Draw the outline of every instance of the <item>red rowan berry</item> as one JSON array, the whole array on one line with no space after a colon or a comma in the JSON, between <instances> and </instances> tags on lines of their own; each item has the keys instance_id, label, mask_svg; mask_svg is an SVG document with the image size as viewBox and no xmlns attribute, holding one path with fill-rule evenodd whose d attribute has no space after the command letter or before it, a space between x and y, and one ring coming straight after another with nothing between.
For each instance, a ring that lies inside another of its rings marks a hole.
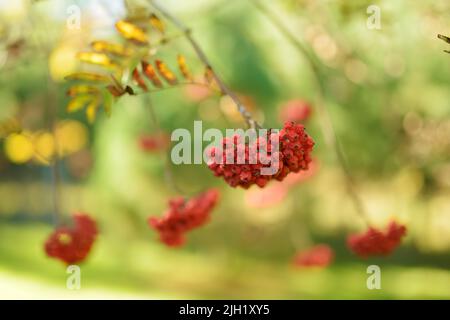
<instances>
[{"instance_id":1,"label":"red rowan berry","mask_svg":"<svg viewBox=\"0 0 450 320\"><path fill-rule=\"evenodd\" d=\"M283 122L289 121L298 123L302 123L308 120L311 115L312 111L310 104L302 100L298 99L294 99L289 101L281 107L280 114L280 120Z\"/></svg>"},{"instance_id":2,"label":"red rowan berry","mask_svg":"<svg viewBox=\"0 0 450 320\"><path fill-rule=\"evenodd\" d=\"M140 149L143 151L148 152L152 152L163 151L169 147L170 143L170 137L165 133L157 133L159 134L150 135L146 134L140 136L138 141Z\"/></svg>"}]
</instances>

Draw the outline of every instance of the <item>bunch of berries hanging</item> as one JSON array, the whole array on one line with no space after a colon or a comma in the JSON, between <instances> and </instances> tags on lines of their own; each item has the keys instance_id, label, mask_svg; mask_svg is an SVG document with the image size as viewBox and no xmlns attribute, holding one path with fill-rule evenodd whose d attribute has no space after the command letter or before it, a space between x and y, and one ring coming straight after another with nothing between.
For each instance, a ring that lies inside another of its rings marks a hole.
<instances>
[{"instance_id":1,"label":"bunch of berries hanging","mask_svg":"<svg viewBox=\"0 0 450 320\"><path fill-rule=\"evenodd\" d=\"M85 214L81 213L76 213L73 216L74 227L69 227L63 226L56 229L48 238L45 244L45 250L48 256L54 258L59 259L68 264L78 263L84 260L89 253L96 238L98 233L96 223L92 218Z\"/></svg>"},{"instance_id":2,"label":"bunch of berries hanging","mask_svg":"<svg viewBox=\"0 0 450 320\"><path fill-rule=\"evenodd\" d=\"M347 240L347 244L352 251L359 256L365 258L371 256L388 255L394 251L400 244L401 240L406 234L407 230L405 226L392 221L388 226L384 232L371 227L365 232L361 234L350 235Z\"/></svg>"},{"instance_id":3,"label":"bunch of berries hanging","mask_svg":"<svg viewBox=\"0 0 450 320\"><path fill-rule=\"evenodd\" d=\"M274 132L268 131L267 136L260 136L252 142L243 142L240 136L227 137L222 140L222 147L218 148L214 147L209 150L209 158L208 167L214 172L215 176L222 176L228 184L233 187L239 186L246 189L255 184L263 188L270 180L274 179L281 181L291 172L297 172L308 169L311 159L310 155L314 146L314 142L305 131L304 126L300 124L296 124L292 122L287 122L279 132ZM275 168L268 174L262 174L263 169Z\"/></svg>"},{"instance_id":4,"label":"bunch of berries hanging","mask_svg":"<svg viewBox=\"0 0 450 320\"><path fill-rule=\"evenodd\" d=\"M159 233L160 240L168 246L175 247L183 245L185 242L185 234L190 231L203 225L209 220L211 211L217 203L219 198L219 192L215 189L211 189L187 201L181 197L174 198L169 201L169 208L161 218L157 217L150 217L148 220L149 225Z\"/></svg>"}]
</instances>

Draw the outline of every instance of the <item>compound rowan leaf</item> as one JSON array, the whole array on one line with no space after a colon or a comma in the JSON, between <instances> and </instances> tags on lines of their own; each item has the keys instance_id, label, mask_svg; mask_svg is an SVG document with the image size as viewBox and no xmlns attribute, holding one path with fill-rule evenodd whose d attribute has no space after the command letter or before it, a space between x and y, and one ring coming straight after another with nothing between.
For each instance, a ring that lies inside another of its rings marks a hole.
<instances>
[{"instance_id":1,"label":"compound rowan leaf","mask_svg":"<svg viewBox=\"0 0 450 320\"><path fill-rule=\"evenodd\" d=\"M92 64L100 65L108 68L112 68L116 66L116 64L112 62L112 61L107 55L103 53L93 52L81 52L77 54L77 57L80 61Z\"/></svg>"},{"instance_id":2,"label":"compound rowan leaf","mask_svg":"<svg viewBox=\"0 0 450 320\"><path fill-rule=\"evenodd\" d=\"M152 83L155 87L162 88L163 86L163 84L157 75L155 70L152 65L143 60L141 62L142 69L144 74Z\"/></svg>"},{"instance_id":3,"label":"compound rowan leaf","mask_svg":"<svg viewBox=\"0 0 450 320\"><path fill-rule=\"evenodd\" d=\"M149 39L147 35L144 30L132 23L122 20L120 20L115 24L116 28L121 35L125 38L129 40L133 41L139 44L148 44L149 40Z\"/></svg>"},{"instance_id":4,"label":"compound rowan leaf","mask_svg":"<svg viewBox=\"0 0 450 320\"><path fill-rule=\"evenodd\" d=\"M79 73L74 73L69 75L65 77L65 80L74 80L83 81L102 82L108 82L109 80L107 76L86 72L77 72Z\"/></svg>"},{"instance_id":5,"label":"compound rowan leaf","mask_svg":"<svg viewBox=\"0 0 450 320\"><path fill-rule=\"evenodd\" d=\"M136 82L141 89L147 92L148 91L147 84L146 86L145 82L142 77L141 77L139 72L137 68L135 68L132 73L133 80Z\"/></svg>"},{"instance_id":6,"label":"compound rowan leaf","mask_svg":"<svg viewBox=\"0 0 450 320\"><path fill-rule=\"evenodd\" d=\"M180 54L180 55L177 56L177 60L179 68L182 74L187 80L192 81L193 78L190 72L188 66L187 68L186 60L184 56Z\"/></svg>"},{"instance_id":7,"label":"compound rowan leaf","mask_svg":"<svg viewBox=\"0 0 450 320\"><path fill-rule=\"evenodd\" d=\"M131 48L127 48L124 46L120 44L108 42L107 41L97 40L99 41L94 41L91 43L91 47L92 47L94 51L105 53L109 53L118 56L124 57L128 57L132 55L133 51Z\"/></svg>"},{"instance_id":8,"label":"compound rowan leaf","mask_svg":"<svg viewBox=\"0 0 450 320\"><path fill-rule=\"evenodd\" d=\"M73 98L68 104L66 108L67 112L71 113L82 109L86 106L85 105L92 101L95 97L96 96L85 94L83 95L79 95Z\"/></svg>"},{"instance_id":9,"label":"compound rowan leaf","mask_svg":"<svg viewBox=\"0 0 450 320\"><path fill-rule=\"evenodd\" d=\"M72 86L68 89L67 94L68 96L75 97L76 95L87 94L95 94L99 92L99 90L97 87L89 85L85 85L83 84L81 85L76 85Z\"/></svg>"},{"instance_id":10,"label":"compound rowan leaf","mask_svg":"<svg viewBox=\"0 0 450 320\"><path fill-rule=\"evenodd\" d=\"M150 17L150 24L151 24L153 28L157 29L160 33L164 34L165 32L165 26L161 19L155 14L153 12Z\"/></svg>"},{"instance_id":11,"label":"compound rowan leaf","mask_svg":"<svg viewBox=\"0 0 450 320\"><path fill-rule=\"evenodd\" d=\"M169 69L165 63L160 60L156 60L155 63L157 69L159 74L170 84L172 85L176 85L178 82L178 81L174 73Z\"/></svg>"}]
</instances>

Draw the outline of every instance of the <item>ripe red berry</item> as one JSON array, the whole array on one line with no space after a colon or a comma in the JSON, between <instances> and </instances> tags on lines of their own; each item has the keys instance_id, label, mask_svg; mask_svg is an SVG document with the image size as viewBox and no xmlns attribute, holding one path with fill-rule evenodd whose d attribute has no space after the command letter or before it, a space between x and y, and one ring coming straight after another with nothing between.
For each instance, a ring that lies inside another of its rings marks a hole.
<instances>
[{"instance_id":1,"label":"ripe red berry","mask_svg":"<svg viewBox=\"0 0 450 320\"><path fill-rule=\"evenodd\" d=\"M298 172L302 170L307 170L311 160L310 154L314 145L313 141L306 132L303 125L287 122L284 126L278 133L270 132L264 137L259 137L252 142L241 142L240 136L228 137L223 139L221 148L211 148L209 151L209 160L208 165L215 175L223 177L228 184L233 187L239 186L246 189L255 184L262 188L271 180L274 179L281 181L291 172ZM267 169L269 168L276 168L272 174L262 174L262 169ZM275 147L272 143L277 143L279 147L278 153ZM240 155L243 155L244 163L239 162ZM266 161L273 159L277 162Z\"/></svg>"},{"instance_id":2,"label":"ripe red berry","mask_svg":"<svg viewBox=\"0 0 450 320\"><path fill-rule=\"evenodd\" d=\"M307 250L297 253L295 257L293 262L295 266L300 267L325 267L329 265L333 262L334 258L334 253L333 249L328 246L329 245L321 244L313 247Z\"/></svg>"},{"instance_id":3,"label":"ripe red berry","mask_svg":"<svg viewBox=\"0 0 450 320\"><path fill-rule=\"evenodd\" d=\"M153 152L162 151L166 150L169 146L170 142L170 138L167 134L163 133L158 133L160 134L148 135L141 135L138 140L139 146L142 151L149 152Z\"/></svg>"},{"instance_id":4,"label":"ripe red berry","mask_svg":"<svg viewBox=\"0 0 450 320\"><path fill-rule=\"evenodd\" d=\"M347 243L351 251L352 251L359 256L365 258L369 256L388 255L394 251L399 245L403 236L405 236L407 231L406 226L398 224L393 220L388 226L384 232L374 228L370 227L365 233L350 235L347 240Z\"/></svg>"},{"instance_id":5,"label":"ripe red berry","mask_svg":"<svg viewBox=\"0 0 450 320\"><path fill-rule=\"evenodd\" d=\"M169 209L164 213L163 217L150 217L148 220L149 226L159 232L160 240L162 242L168 246L175 247L183 245L185 242L185 235L186 233L207 223L210 217L210 213L217 203L219 198L219 192L215 189L211 189L187 201L181 197L174 198L169 201Z\"/></svg>"},{"instance_id":6,"label":"ripe red berry","mask_svg":"<svg viewBox=\"0 0 450 320\"><path fill-rule=\"evenodd\" d=\"M312 109L309 103L299 99L295 99L289 101L281 107L280 114L280 120L283 122L289 121L299 123L303 123L308 120L312 113Z\"/></svg>"},{"instance_id":7,"label":"ripe red berry","mask_svg":"<svg viewBox=\"0 0 450 320\"><path fill-rule=\"evenodd\" d=\"M86 214L80 213L73 214L74 227L65 227L65 226L57 228L48 238L45 244L45 250L48 256L61 260L67 264L71 264L78 263L84 260L90 251L98 232L96 222Z\"/></svg>"}]
</instances>

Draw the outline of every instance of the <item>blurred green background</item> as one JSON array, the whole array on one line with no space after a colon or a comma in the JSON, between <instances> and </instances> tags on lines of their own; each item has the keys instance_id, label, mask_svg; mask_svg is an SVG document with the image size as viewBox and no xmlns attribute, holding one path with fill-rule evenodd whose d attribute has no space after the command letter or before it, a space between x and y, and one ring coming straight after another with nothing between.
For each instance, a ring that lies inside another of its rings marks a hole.
<instances>
[{"instance_id":1,"label":"blurred green background","mask_svg":"<svg viewBox=\"0 0 450 320\"><path fill-rule=\"evenodd\" d=\"M114 104L110 119L101 112L94 125L88 124L83 113L65 113L67 84L62 77L80 68L76 53L87 48L92 40L118 38L113 26L116 20L149 7L146 1L45 1L0 1L0 121L18 117L27 137L39 146L42 154L48 152L46 136L52 121L52 108L56 108L65 156L61 161L62 181L60 200L64 215L79 211L87 212L97 220L101 233L88 259L82 266L82 290L72 292L64 287L67 275L64 265L45 256L42 244L53 228L53 207L52 170L38 154L32 160L27 142L0 139L0 298L257 298L280 299L354 298L369 299L450 298L450 55L444 52L450 46L437 39L437 33L450 35L450 3L444 0L410 1L376 1L381 10L381 30L369 30L366 25L368 7L373 1L330 1L296 0L262 1L313 54L320 67L326 94L325 101L363 202L374 225L383 226L392 218L408 225L408 235L401 247L390 257L362 260L349 252L345 244L346 234L364 230L364 224L352 205L334 151L325 142L315 105L318 89L306 59L249 0L236 1L208 0L164 1L165 6L190 27L218 72L232 89L251 102L251 111L265 127L280 127L279 111L288 100L299 99L311 102L313 113L306 126L316 145L313 154L318 167L313 175L295 186L279 201L262 206L253 200L258 191L233 189L215 177L205 165L169 165L173 183L187 194L195 194L209 187L220 188L222 196L209 224L191 233L186 246L178 249L164 248L146 222L148 215L162 215L169 198L177 194L166 180L167 165L164 153L146 153L139 148L138 137L158 131L151 120L148 97L124 96ZM204 128L244 127L243 122L228 100L212 96L201 101L186 88L180 87L151 94L151 101L162 129L168 133L177 128L193 129L193 120L202 120ZM336 252L335 263L326 269L297 269L291 263L293 255L313 243L328 243ZM174 66L176 53L183 53L194 74L202 74L201 64L188 44L169 24L167 33L178 37L158 49L156 56ZM382 273L382 290L368 290L366 268L372 264L380 265ZM66 28L71 4L81 8L81 29Z\"/></svg>"}]
</instances>

